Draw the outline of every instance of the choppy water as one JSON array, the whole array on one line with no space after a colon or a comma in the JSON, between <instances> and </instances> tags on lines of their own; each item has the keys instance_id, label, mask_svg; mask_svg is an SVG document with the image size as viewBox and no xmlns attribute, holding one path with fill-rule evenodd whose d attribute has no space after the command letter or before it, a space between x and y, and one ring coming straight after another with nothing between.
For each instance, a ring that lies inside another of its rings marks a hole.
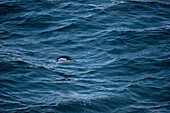
<instances>
[{"instance_id":1,"label":"choppy water","mask_svg":"<svg viewBox=\"0 0 170 113\"><path fill-rule=\"evenodd\" d=\"M113 113L166 113L170 112L170 76L170 24L170 2L167 0L75 0L1 0L0 3L0 112L36 112L43 113L47 112L70 113L94 113L98 112ZM56 58L62 55L67 55L76 60L76 62L62 62L56 63Z\"/></svg>"}]
</instances>

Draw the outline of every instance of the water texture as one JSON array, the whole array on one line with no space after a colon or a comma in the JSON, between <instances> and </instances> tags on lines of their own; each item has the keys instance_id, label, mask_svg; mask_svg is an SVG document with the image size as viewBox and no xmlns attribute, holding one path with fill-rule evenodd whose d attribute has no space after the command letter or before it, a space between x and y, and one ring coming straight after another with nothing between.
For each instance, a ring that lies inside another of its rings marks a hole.
<instances>
[{"instance_id":1,"label":"water texture","mask_svg":"<svg viewBox=\"0 0 170 113\"><path fill-rule=\"evenodd\" d=\"M0 113L29 112L44 113L48 112L53 113L144 113L170 113L170 52L170 4L169 0L0 0ZM63 61L56 62L57 57L63 55L68 55L77 62L69 62Z\"/></svg>"}]
</instances>

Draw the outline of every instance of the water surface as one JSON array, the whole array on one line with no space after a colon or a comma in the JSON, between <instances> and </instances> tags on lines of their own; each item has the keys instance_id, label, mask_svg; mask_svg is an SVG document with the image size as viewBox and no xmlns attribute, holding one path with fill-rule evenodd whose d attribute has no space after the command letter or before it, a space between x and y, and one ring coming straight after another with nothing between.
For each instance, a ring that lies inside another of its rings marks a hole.
<instances>
[{"instance_id":1,"label":"water surface","mask_svg":"<svg viewBox=\"0 0 170 113\"><path fill-rule=\"evenodd\" d=\"M0 89L0 112L36 112L43 113L47 112L68 113L94 113L98 112L117 113L166 113L170 112L170 94L169 90L170 60L169 54L170 46L170 20L170 2L167 0L80 0L24 0L1 0L0 3ZM56 62L56 58L62 55L68 55L77 62Z\"/></svg>"}]
</instances>

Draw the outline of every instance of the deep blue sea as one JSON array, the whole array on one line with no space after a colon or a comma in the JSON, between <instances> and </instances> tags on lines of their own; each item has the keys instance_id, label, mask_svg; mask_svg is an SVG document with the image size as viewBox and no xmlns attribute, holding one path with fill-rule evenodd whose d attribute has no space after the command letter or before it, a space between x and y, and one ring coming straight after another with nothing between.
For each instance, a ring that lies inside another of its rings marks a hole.
<instances>
[{"instance_id":1,"label":"deep blue sea","mask_svg":"<svg viewBox=\"0 0 170 113\"><path fill-rule=\"evenodd\" d=\"M0 0L0 113L55 113L170 113L170 0ZM77 62L67 61L62 61L56 62L56 58L63 55L69 56Z\"/></svg>"}]
</instances>

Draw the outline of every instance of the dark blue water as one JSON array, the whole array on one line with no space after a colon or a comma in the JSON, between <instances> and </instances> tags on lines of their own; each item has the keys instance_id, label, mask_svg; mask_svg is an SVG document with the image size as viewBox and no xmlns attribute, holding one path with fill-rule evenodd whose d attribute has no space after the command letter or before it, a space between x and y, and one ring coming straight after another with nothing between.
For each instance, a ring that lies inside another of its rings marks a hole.
<instances>
[{"instance_id":1,"label":"dark blue water","mask_svg":"<svg viewBox=\"0 0 170 113\"><path fill-rule=\"evenodd\" d=\"M44 113L48 112L61 113L152 113L166 113L170 112L170 38L170 0L0 0L0 113L9 112L29 112ZM62 55L68 55L77 62L71 62L61 61L57 63L55 59Z\"/></svg>"}]
</instances>

